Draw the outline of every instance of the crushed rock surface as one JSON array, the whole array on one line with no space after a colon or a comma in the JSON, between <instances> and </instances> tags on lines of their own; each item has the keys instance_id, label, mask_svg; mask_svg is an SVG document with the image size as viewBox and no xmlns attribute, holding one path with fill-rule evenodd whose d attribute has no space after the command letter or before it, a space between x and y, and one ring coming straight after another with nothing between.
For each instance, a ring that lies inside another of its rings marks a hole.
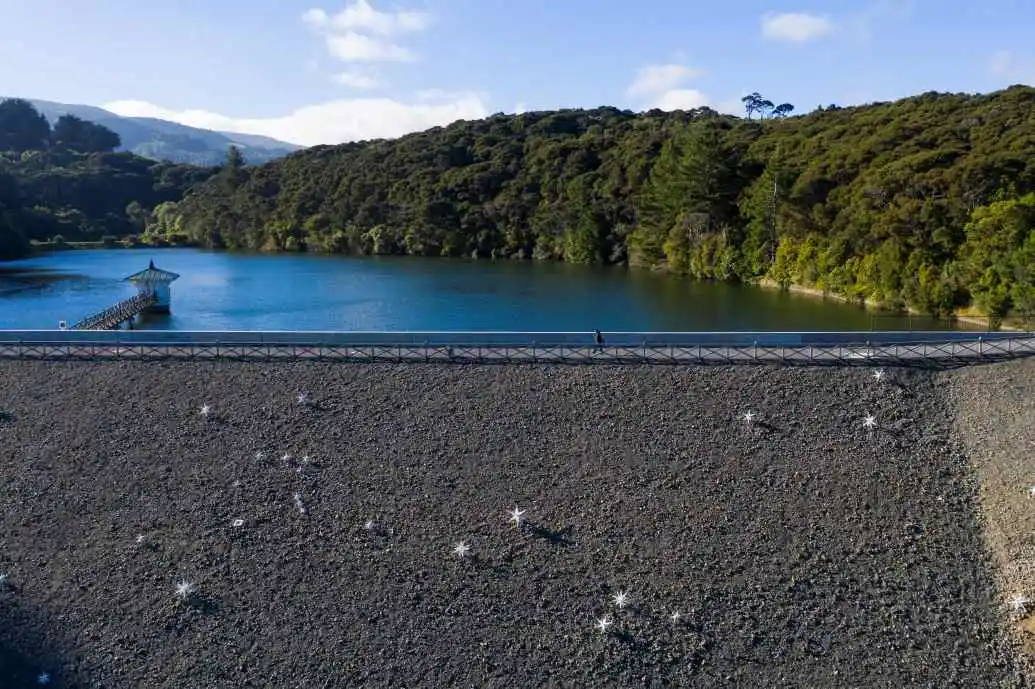
<instances>
[{"instance_id":1,"label":"crushed rock surface","mask_svg":"<svg viewBox=\"0 0 1035 689\"><path fill-rule=\"evenodd\" d=\"M1008 636L992 558L982 538L978 483L956 435L945 375L893 370L878 384L865 369L726 367L369 365L223 362L3 362L0 369L0 570L10 577L0 599L0 686L30 686L39 671L50 672L55 687L591 687L1013 688L1029 686ZM520 529L507 520L515 505L528 512ZM610 599L627 590L632 604L619 610ZM184 600L174 590L182 580L197 588ZM461 540L473 548L465 559L452 554ZM605 635L594 627L606 615L615 623ZM861 423L871 413L878 423L872 432Z\"/></svg>"}]
</instances>

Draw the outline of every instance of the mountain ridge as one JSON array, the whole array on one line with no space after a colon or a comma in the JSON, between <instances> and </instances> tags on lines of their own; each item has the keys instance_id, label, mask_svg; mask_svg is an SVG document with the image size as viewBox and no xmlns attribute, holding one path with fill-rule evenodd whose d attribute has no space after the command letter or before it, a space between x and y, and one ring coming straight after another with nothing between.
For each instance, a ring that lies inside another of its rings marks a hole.
<instances>
[{"instance_id":1,"label":"mountain ridge","mask_svg":"<svg viewBox=\"0 0 1035 689\"><path fill-rule=\"evenodd\" d=\"M243 134L198 128L156 118L138 117L124 117L100 107L82 104L72 104L33 98L25 98L53 124L61 115L70 114L106 127L120 136L122 143L121 149L150 159L206 166L221 164L230 145L236 146L241 150L249 164L262 164L303 149L304 147L259 135ZM22 98L21 96L0 96L0 100L11 98Z\"/></svg>"}]
</instances>

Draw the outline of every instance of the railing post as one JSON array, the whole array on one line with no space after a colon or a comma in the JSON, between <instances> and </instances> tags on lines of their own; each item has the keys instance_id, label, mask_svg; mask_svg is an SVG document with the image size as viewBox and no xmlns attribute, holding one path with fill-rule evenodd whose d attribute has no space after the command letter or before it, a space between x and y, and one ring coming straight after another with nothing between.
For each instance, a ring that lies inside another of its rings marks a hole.
<instances>
[{"instance_id":1,"label":"railing post","mask_svg":"<svg viewBox=\"0 0 1035 689\"><path fill-rule=\"evenodd\" d=\"M984 347L983 346L983 337L979 335L978 340L978 351L979 359L984 357L983 356L984 352L983 351Z\"/></svg>"}]
</instances>

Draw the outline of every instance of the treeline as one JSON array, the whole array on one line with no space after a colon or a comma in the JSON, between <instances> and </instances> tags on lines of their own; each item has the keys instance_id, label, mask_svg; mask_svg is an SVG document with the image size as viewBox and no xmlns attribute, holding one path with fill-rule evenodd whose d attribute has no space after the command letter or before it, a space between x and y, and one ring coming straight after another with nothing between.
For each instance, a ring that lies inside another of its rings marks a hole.
<instances>
[{"instance_id":1,"label":"treeline","mask_svg":"<svg viewBox=\"0 0 1035 689\"><path fill-rule=\"evenodd\" d=\"M49 121L28 100L12 98L0 101L0 151L20 153L28 151L53 150L83 153L111 153L122 144L119 136L107 128L69 114L59 117L52 127Z\"/></svg>"},{"instance_id":2,"label":"treeline","mask_svg":"<svg viewBox=\"0 0 1035 689\"><path fill-rule=\"evenodd\" d=\"M792 105L773 106L757 93L744 100L748 112L774 115L757 119L722 116L712 111L632 113L611 108L530 113L463 122L398 139L314 148L253 169L229 165L177 205L165 205L154 231L179 235L209 246L258 249L547 259L657 266L698 278L742 281L769 278L784 285L799 284L891 307L909 306L938 316L972 304L994 319L1033 308L1032 214L1035 166L1035 90L1020 86L987 95L929 93L895 102L848 108L832 106L799 117L785 117Z\"/></svg>"},{"instance_id":3,"label":"treeline","mask_svg":"<svg viewBox=\"0 0 1035 689\"><path fill-rule=\"evenodd\" d=\"M144 233L157 205L182 198L187 188L212 176L211 169L157 162L130 154L112 152L120 143L117 135L102 126L67 115L58 119L54 126L29 103L19 99L0 101L0 258L20 257L27 252L31 241L93 241Z\"/></svg>"}]
</instances>

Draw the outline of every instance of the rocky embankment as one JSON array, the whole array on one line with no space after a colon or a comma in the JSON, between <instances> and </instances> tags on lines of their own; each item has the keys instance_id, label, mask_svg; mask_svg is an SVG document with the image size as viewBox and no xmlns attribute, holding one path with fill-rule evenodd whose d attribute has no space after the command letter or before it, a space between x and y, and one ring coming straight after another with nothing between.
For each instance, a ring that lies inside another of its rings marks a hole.
<instances>
[{"instance_id":1,"label":"rocky embankment","mask_svg":"<svg viewBox=\"0 0 1035 689\"><path fill-rule=\"evenodd\" d=\"M1035 549L1035 359L1027 359L991 366L960 369L937 379L939 390L956 417L955 431L979 480L979 508L986 541L994 558L997 583L1010 608L1010 624L1015 635L1024 645L1027 657L1035 658Z\"/></svg>"},{"instance_id":2,"label":"rocky embankment","mask_svg":"<svg viewBox=\"0 0 1035 689\"><path fill-rule=\"evenodd\" d=\"M1028 386L1032 376L999 365L941 374L890 370L882 382L863 369L264 364L260 363L0 363L0 570L8 579L0 594L0 686L31 686L44 671L57 687L448 687L579 686L980 688L1029 686L1006 633L1009 611L981 531L989 503L963 450L951 395L1005 374ZM1018 469L993 490L1016 490L1015 480L1035 481ZM993 389L960 403L989 407ZM520 527L507 514L517 506L525 512Z\"/></svg>"}]
</instances>

